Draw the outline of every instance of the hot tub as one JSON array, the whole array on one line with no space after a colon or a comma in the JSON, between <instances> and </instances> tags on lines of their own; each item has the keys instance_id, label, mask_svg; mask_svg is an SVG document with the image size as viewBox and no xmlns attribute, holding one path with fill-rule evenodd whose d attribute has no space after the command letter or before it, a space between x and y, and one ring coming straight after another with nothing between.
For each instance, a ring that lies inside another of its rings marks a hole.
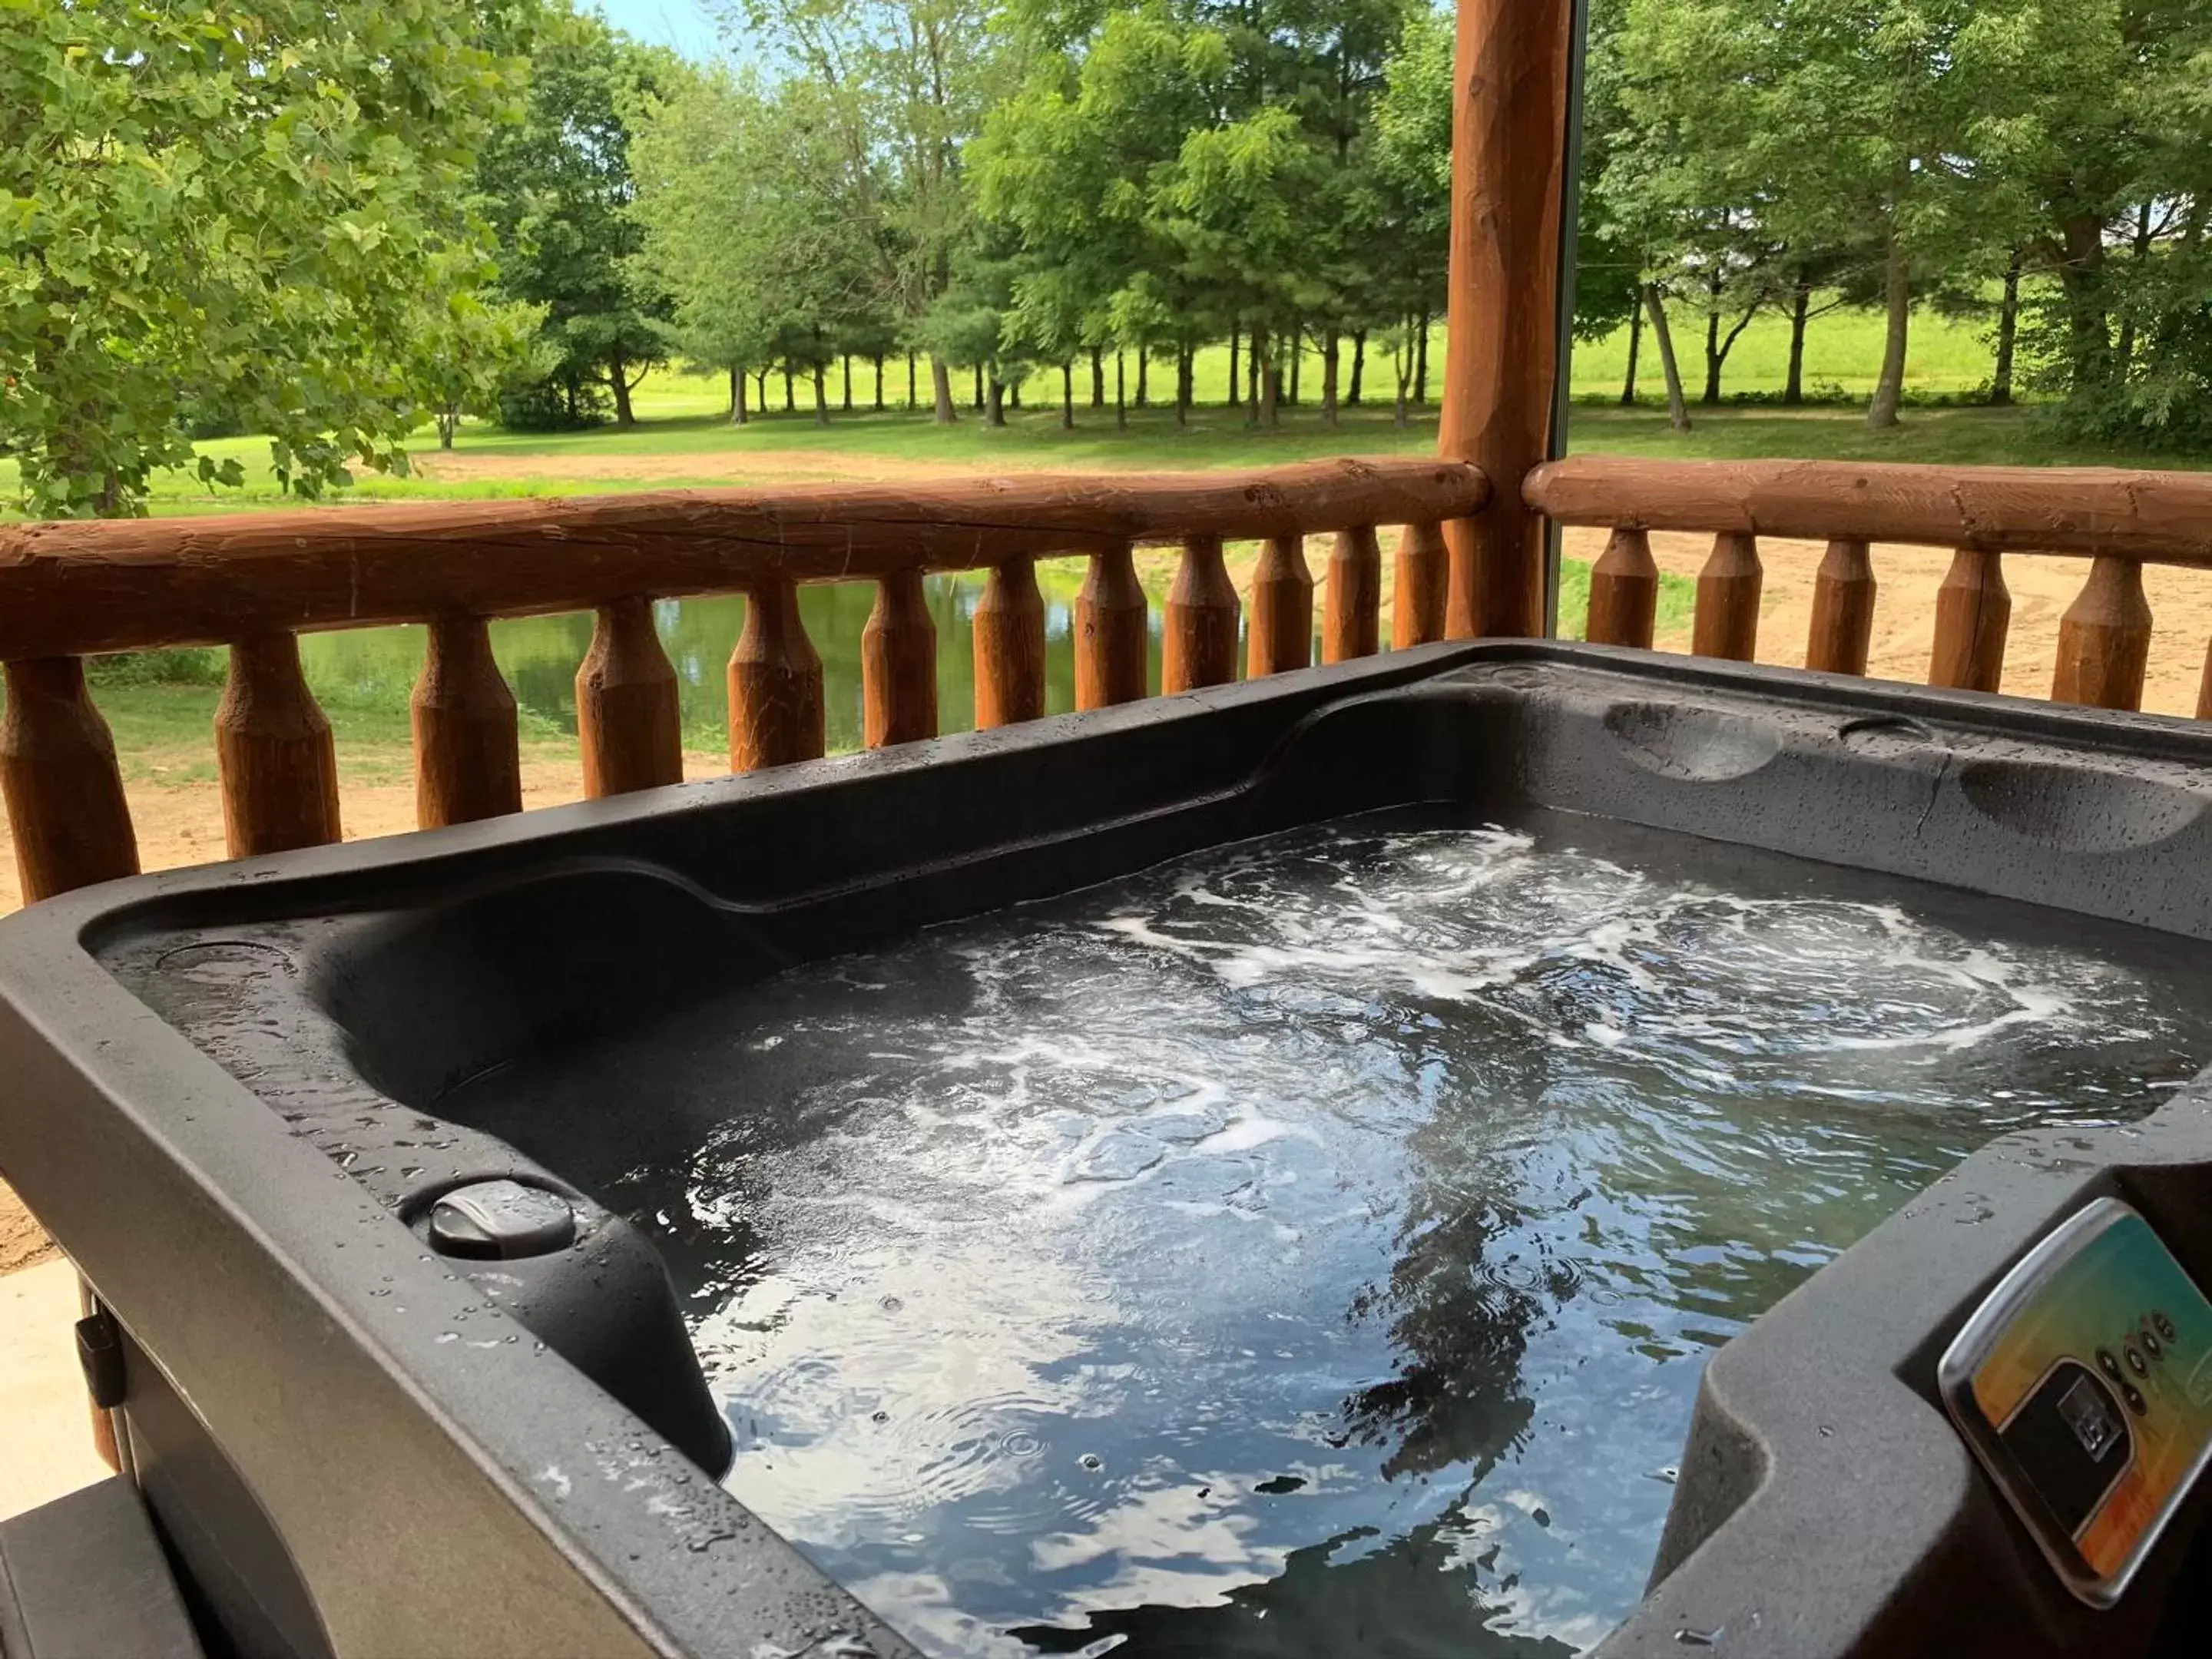
<instances>
[{"instance_id":1,"label":"hot tub","mask_svg":"<svg viewBox=\"0 0 2212 1659\"><path fill-rule=\"evenodd\" d=\"M1086 715L418 836L123 883L40 907L0 928L0 1162L79 1262L125 1334L135 1471L208 1626L245 1651L1317 1654L2184 1650L2201 1504L2186 1503L2116 1609L2086 1607L2046 1570L1936 1401L1936 1357L2006 1267L2085 1198L2125 1196L2202 1282L2212 1275L2203 1173L2212 742L2177 724L1570 647L1447 646Z\"/></svg>"}]
</instances>

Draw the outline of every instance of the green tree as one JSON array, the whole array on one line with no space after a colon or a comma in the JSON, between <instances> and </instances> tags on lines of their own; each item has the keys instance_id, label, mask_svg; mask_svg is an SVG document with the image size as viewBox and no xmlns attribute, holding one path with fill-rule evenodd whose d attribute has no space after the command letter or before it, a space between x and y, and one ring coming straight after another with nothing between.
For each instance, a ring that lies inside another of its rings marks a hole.
<instances>
[{"instance_id":1,"label":"green tree","mask_svg":"<svg viewBox=\"0 0 2212 1659\"><path fill-rule=\"evenodd\" d=\"M637 260L644 231L629 211L634 191L627 114L682 69L673 53L635 42L594 15L550 4L503 26L526 40L532 70L526 118L493 136L478 161L475 188L499 239L499 287L506 298L544 308L542 334L555 353L556 369L525 412L510 402L515 419L575 423L593 418L604 392L619 425L634 424L630 395L639 380L667 356L670 302Z\"/></svg>"},{"instance_id":2,"label":"green tree","mask_svg":"<svg viewBox=\"0 0 2212 1659\"><path fill-rule=\"evenodd\" d=\"M839 341L874 342L864 330L879 264L854 225L837 133L819 88L802 81L768 87L757 73L717 67L665 76L665 92L643 94L630 118L636 194L629 212L641 233L641 285L669 295L672 321L668 337L685 356L731 374L732 421L744 419L744 374L778 362L812 375L820 395L823 371ZM817 418L828 419L827 396L817 395Z\"/></svg>"},{"instance_id":3,"label":"green tree","mask_svg":"<svg viewBox=\"0 0 2212 1659\"><path fill-rule=\"evenodd\" d=\"M1631 0L1624 38L1623 104L1638 128L1644 200L1695 222L1725 213L1728 225L1779 249L1826 249L1869 245L1878 250L1886 349L1867 418L1875 428L1894 424L1901 395L1911 307L1920 283L2009 248L2033 216L2033 203L2009 158L2008 125L2026 118L2051 87L2053 68L2038 50L2045 0Z\"/></svg>"},{"instance_id":4,"label":"green tree","mask_svg":"<svg viewBox=\"0 0 2212 1659\"><path fill-rule=\"evenodd\" d=\"M411 343L488 274L481 230L467 212L467 173L476 148L511 106L515 68L467 40L465 20L435 0L183 0L153 7L113 0L6 0L0 12L0 444L16 457L24 509L46 517L137 512L154 471L193 461L185 414L193 405L221 407L270 438L273 466L284 488L308 495L349 477L349 465L403 467L402 439L423 416ZM239 469L200 459L202 478L239 483Z\"/></svg>"},{"instance_id":5,"label":"green tree","mask_svg":"<svg viewBox=\"0 0 2212 1659\"><path fill-rule=\"evenodd\" d=\"M2045 0L2025 32L2043 70L2043 94L2027 117L2005 128L2007 166L2037 202L2039 222L2017 252L2027 269L2056 276L2047 298L2031 307L2022 343L2040 383L2063 396L2065 416L2076 428L2099 434L2189 443L2212 437L2212 11L2197 0Z\"/></svg>"}]
</instances>

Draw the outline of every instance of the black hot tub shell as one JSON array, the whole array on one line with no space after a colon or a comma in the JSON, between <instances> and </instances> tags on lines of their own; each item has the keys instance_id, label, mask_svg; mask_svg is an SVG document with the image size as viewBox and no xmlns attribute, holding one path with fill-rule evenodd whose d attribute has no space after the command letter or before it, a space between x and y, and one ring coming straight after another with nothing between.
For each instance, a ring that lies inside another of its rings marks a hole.
<instances>
[{"instance_id":1,"label":"black hot tub shell","mask_svg":"<svg viewBox=\"0 0 2212 1659\"><path fill-rule=\"evenodd\" d=\"M408 837L133 879L46 902L0 927L0 1165L74 1259L125 1334L126 1453L210 1648L244 1654L905 1654L908 1645L714 1484L729 1447L651 1243L556 1174L430 1109L448 1089L541 1043L628 1023L681 995L690 967L754 975L1282 828L1419 802L1583 813L2212 940L2212 737L2179 723L1576 647L1446 645L1107 711ZM1936 1401L1936 1358L1989 1287L2060 1217L2100 1194L2133 1202L2201 1283L2212 1283L2212 1093L2199 1081L2139 1124L2008 1137L1971 1158L1726 1345L1708 1364L1650 1595L1601 1651L1784 1655L2200 1652L2211 1615L2201 1492L2185 1506L2118 1608L2097 1613L2071 1599L1984 1479ZM438 1199L495 1177L563 1198L554 1249L430 1235Z\"/></svg>"}]
</instances>

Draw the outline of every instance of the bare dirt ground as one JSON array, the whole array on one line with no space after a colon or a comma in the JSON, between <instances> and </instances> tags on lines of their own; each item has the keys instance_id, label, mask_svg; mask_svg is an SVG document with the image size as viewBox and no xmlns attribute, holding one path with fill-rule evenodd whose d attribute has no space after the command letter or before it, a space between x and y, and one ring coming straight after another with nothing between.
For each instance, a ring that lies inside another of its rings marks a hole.
<instances>
[{"instance_id":1,"label":"bare dirt ground","mask_svg":"<svg viewBox=\"0 0 2212 1659\"><path fill-rule=\"evenodd\" d=\"M896 482L937 477L973 477L979 470L969 462L895 459L826 451L749 449L738 453L576 453L513 455L495 452L453 452L410 458L416 474L438 482L501 481L543 482L610 480L723 480L750 485L799 482ZM995 471L1043 470L1018 459ZM1102 470L1086 460L1085 471Z\"/></svg>"}]
</instances>

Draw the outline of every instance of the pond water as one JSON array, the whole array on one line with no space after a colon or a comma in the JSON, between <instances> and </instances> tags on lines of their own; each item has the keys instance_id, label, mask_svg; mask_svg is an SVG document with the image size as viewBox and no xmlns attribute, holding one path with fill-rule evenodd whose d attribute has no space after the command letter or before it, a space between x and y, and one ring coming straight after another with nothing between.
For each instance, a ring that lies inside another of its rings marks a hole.
<instances>
[{"instance_id":1,"label":"pond water","mask_svg":"<svg viewBox=\"0 0 2212 1659\"><path fill-rule=\"evenodd\" d=\"M740 595L662 600L655 605L659 633L678 674L686 748L720 751L727 743L726 665L743 625L746 602ZM491 632L495 654L525 714L565 732L575 731L574 678L591 640L594 618L587 612L495 622ZM370 706L404 707L422 663L424 630L416 626L308 634L301 637L302 665L319 696ZM862 741L860 636L874 602L873 584L854 582L803 586L799 600L809 637L823 661L828 745L832 751L858 748ZM974 689L971 619L983 586L981 576L929 578L925 592L937 629L940 731L951 733L973 726ZM1072 609L1084 574L1080 562L1040 562L1038 571L1047 605L1047 709L1053 714L1074 708ZM1158 690L1159 619L1154 607L1151 689Z\"/></svg>"},{"instance_id":2,"label":"pond water","mask_svg":"<svg viewBox=\"0 0 2212 1659\"><path fill-rule=\"evenodd\" d=\"M2198 945L1686 838L1546 813L1503 826L1430 810L1350 820L1203 854L1091 890L974 920L716 994L614 1041L543 1056L469 1086L440 1109L504 1136L630 1215L659 1239L738 1447L729 1488L924 1647L943 1655L1538 1656L1586 1648L1635 1604L1653 1559L1702 1365L1711 1351L1977 1146L2027 1124L2104 1124L2142 1115L2212 1055Z\"/></svg>"}]
</instances>

